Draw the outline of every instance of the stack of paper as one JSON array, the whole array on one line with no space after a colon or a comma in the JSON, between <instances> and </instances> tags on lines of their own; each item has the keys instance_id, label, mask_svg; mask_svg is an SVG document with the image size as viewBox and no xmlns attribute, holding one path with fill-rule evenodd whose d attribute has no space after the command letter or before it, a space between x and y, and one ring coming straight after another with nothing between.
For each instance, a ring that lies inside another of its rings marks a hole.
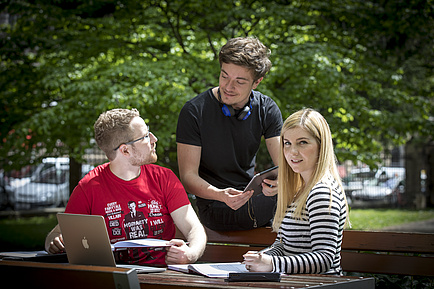
<instances>
[{"instance_id":1,"label":"stack of paper","mask_svg":"<svg viewBox=\"0 0 434 289\"><path fill-rule=\"evenodd\" d=\"M208 277L225 278L229 277L229 273L237 273L250 272L246 269L245 264L238 262L231 263L209 263L181 265L168 265L168 269L179 271L187 273L194 273L203 275Z\"/></svg>"},{"instance_id":2,"label":"stack of paper","mask_svg":"<svg viewBox=\"0 0 434 289\"><path fill-rule=\"evenodd\" d=\"M145 239L136 239L132 240L120 241L112 245L112 250L117 250L125 248L148 247L169 247L172 245L168 245L169 241L160 239L147 238Z\"/></svg>"}]
</instances>

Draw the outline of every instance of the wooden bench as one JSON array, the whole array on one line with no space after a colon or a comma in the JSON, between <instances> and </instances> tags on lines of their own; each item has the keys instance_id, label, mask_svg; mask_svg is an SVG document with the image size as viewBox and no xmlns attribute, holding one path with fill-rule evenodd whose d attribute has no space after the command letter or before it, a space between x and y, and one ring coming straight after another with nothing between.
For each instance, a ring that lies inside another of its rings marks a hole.
<instances>
[{"instance_id":1,"label":"wooden bench","mask_svg":"<svg viewBox=\"0 0 434 289\"><path fill-rule=\"evenodd\" d=\"M132 288L139 288L140 286L136 270L113 267L89 266L67 264L63 263L49 263L22 261L0 260L0 277L2 281L2 288L17 288L72 289L81 288L79 289L94 288L114 289L123 288L127 289Z\"/></svg>"},{"instance_id":2,"label":"wooden bench","mask_svg":"<svg viewBox=\"0 0 434 289\"><path fill-rule=\"evenodd\" d=\"M384 232L356 231L345 230L343 240L341 256L342 256L341 265L345 272L351 272L387 274L434 276L434 234L408 233ZM206 229L208 240L206 249L199 261L204 262L238 262L243 260L242 255L250 250L260 250L270 245L274 242L276 235L270 228L259 228L254 230L240 231L219 232ZM185 238L177 231L177 238Z\"/></svg>"}]
</instances>

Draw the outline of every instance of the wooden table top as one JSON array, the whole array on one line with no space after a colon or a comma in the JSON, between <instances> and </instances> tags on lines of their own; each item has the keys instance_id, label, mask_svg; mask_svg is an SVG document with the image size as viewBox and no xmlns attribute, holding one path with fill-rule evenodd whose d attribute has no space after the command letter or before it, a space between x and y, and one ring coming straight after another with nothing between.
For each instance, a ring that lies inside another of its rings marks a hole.
<instances>
[{"instance_id":1,"label":"wooden table top","mask_svg":"<svg viewBox=\"0 0 434 289\"><path fill-rule=\"evenodd\" d=\"M0 275L4 280L9 279L14 280L14 284L20 284L19 288L61 288L65 289L74 288L98 288L102 286L106 288L132 288L155 289L220 288L230 289L241 288L286 289L307 288L368 289L375 288L375 278L363 278L357 277L301 274L295 275L282 275L281 282L229 282L222 278L211 278L199 275L185 273L169 270L159 273L142 273L136 274L135 270L107 267L49 263L0 260Z\"/></svg>"},{"instance_id":2,"label":"wooden table top","mask_svg":"<svg viewBox=\"0 0 434 289\"><path fill-rule=\"evenodd\" d=\"M294 275L283 275L280 282L228 282L221 278L210 278L198 275L183 273L170 270L161 273L141 274L137 274L141 288L151 288L155 285L161 289L192 288L258 288L283 289L302 288L349 288L353 289L360 288L366 289L375 288L375 282L373 278L362 278L358 277L319 275L302 274Z\"/></svg>"}]
</instances>

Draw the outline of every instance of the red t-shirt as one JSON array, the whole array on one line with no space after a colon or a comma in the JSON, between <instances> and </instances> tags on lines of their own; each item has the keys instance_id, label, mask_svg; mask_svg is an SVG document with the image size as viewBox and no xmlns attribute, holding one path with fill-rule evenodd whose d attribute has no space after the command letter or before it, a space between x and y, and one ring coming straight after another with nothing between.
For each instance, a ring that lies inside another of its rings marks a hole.
<instances>
[{"instance_id":1,"label":"red t-shirt","mask_svg":"<svg viewBox=\"0 0 434 289\"><path fill-rule=\"evenodd\" d=\"M125 181L115 176L109 168L109 162L95 168L82 179L74 190L68 202L65 212L68 213L98 215L104 216L111 243L119 241L132 239L155 238L169 240L174 238L176 229L170 213L181 207L190 204L188 197L180 181L172 171L166 168L151 164L142 166L140 177L130 181ZM126 254L124 250L117 257L122 262L137 264L165 265L165 250L129 249Z\"/></svg>"}]
</instances>

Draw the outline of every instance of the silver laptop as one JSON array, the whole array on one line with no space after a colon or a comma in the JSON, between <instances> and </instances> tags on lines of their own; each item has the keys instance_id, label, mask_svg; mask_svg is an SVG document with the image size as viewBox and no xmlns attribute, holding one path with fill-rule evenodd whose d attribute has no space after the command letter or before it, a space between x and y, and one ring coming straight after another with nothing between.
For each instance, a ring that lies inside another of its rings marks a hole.
<instances>
[{"instance_id":1,"label":"silver laptop","mask_svg":"<svg viewBox=\"0 0 434 289\"><path fill-rule=\"evenodd\" d=\"M148 266L120 264L116 264L103 216L60 213L58 213L57 217L63 238L69 264L103 266L135 269L138 273L161 272L165 271L165 268Z\"/></svg>"}]
</instances>

